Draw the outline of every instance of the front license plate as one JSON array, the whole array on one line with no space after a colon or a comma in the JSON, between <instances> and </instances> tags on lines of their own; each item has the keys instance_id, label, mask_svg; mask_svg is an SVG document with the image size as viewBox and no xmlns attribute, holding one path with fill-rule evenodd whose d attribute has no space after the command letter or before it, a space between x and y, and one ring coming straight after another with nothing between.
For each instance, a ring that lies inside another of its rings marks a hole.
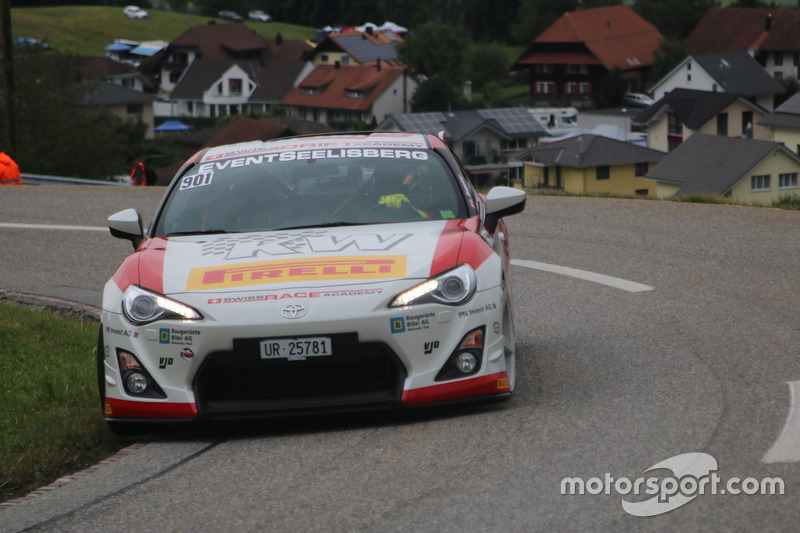
<instances>
[{"instance_id":1,"label":"front license plate","mask_svg":"<svg viewBox=\"0 0 800 533\"><path fill-rule=\"evenodd\" d=\"M262 359L304 359L309 357L328 356L333 355L332 346L332 342L330 337L303 337L301 338L290 338L268 339L260 341L260 353Z\"/></svg>"}]
</instances>

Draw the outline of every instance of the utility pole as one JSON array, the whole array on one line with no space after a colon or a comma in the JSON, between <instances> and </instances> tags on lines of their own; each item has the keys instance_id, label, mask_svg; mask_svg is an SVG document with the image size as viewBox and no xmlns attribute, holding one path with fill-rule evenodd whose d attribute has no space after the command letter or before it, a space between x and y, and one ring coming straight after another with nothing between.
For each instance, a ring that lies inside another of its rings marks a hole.
<instances>
[{"instance_id":1,"label":"utility pole","mask_svg":"<svg viewBox=\"0 0 800 533\"><path fill-rule=\"evenodd\" d=\"M0 48L2 52L0 59L2 66L2 78L4 82L3 91L6 123L5 128L9 146L0 148L16 158L17 138L16 140L15 97L13 67L13 45L11 31L11 11L10 0L0 0Z\"/></svg>"}]
</instances>

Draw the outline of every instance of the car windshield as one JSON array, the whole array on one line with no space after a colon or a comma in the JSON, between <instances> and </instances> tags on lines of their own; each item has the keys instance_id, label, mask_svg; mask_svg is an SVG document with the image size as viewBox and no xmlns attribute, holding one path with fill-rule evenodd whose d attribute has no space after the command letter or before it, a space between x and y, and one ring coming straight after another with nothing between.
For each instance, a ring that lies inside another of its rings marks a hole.
<instances>
[{"instance_id":1,"label":"car windshield","mask_svg":"<svg viewBox=\"0 0 800 533\"><path fill-rule=\"evenodd\" d=\"M283 229L466 218L467 208L455 177L440 156L431 150L348 150L334 158L328 151L318 151L328 157L301 159L317 151L250 156L199 163L186 173L171 191L157 220L154 236L279 230ZM364 153L383 157L361 157ZM358 157L343 157L355 153Z\"/></svg>"}]
</instances>

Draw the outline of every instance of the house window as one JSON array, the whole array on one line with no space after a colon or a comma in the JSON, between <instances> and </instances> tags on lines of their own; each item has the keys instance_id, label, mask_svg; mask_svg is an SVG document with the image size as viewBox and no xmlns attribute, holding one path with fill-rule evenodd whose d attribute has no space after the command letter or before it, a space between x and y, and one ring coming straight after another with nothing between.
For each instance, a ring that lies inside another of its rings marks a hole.
<instances>
[{"instance_id":1,"label":"house window","mask_svg":"<svg viewBox=\"0 0 800 533\"><path fill-rule=\"evenodd\" d=\"M743 111L742 114L742 134L744 138L753 139L753 111Z\"/></svg>"},{"instance_id":2,"label":"house window","mask_svg":"<svg viewBox=\"0 0 800 533\"><path fill-rule=\"evenodd\" d=\"M522 138L520 139L514 139L502 140L501 145L502 150L518 150L527 148L527 139Z\"/></svg>"},{"instance_id":3,"label":"house window","mask_svg":"<svg viewBox=\"0 0 800 533\"><path fill-rule=\"evenodd\" d=\"M536 82L536 94L554 94L554 83L547 81Z\"/></svg>"},{"instance_id":4,"label":"house window","mask_svg":"<svg viewBox=\"0 0 800 533\"><path fill-rule=\"evenodd\" d=\"M649 194L649 189L637 189L636 191L635 189L635 194L638 196L648 196Z\"/></svg>"},{"instance_id":5,"label":"house window","mask_svg":"<svg viewBox=\"0 0 800 533\"><path fill-rule=\"evenodd\" d=\"M777 66L782 66L783 64L783 52L775 52L774 61L774 65Z\"/></svg>"},{"instance_id":6,"label":"house window","mask_svg":"<svg viewBox=\"0 0 800 533\"><path fill-rule=\"evenodd\" d=\"M692 75L691 73L687 73L687 77L686 75L687 81L689 83L691 83L692 79Z\"/></svg>"},{"instance_id":7,"label":"house window","mask_svg":"<svg viewBox=\"0 0 800 533\"><path fill-rule=\"evenodd\" d=\"M589 71L588 66L588 65L583 64L581 65L579 70L580 74L588 74Z\"/></svg>"},{"instance_id":8,"label":"house window","mask_svg":"<svg viewBox=\"0 0 800 533\"><path fill-rule=\"evenodd\" d=\"M342 54L341 59L341 64L344 65L349 65L350 63L350 59L349 55L345 54Z\"/></svg>"},{"instance_id":9,"label":"house window","mask_svg":"<svg viewBox=\"0 0 800 533\"><path fill-rule=\"evenodd\" d=\"M779 71L774 72L774 76L775 80L780 81L783 79L783 73Z\"/></svg>"},{"instance_id":10,"label":"house window","mask_svg":"<svg viewBox=\"0 0 800 533\"><path fill-rule=\"evenodd\" d=\"M635 176L640 177L645 176L648 170L649 170L649 166L648 162L638 162L640 163L635 163Z\"/></svg>"},{"instance_id":11,"label":"house window","mask_svg":"<svg viewBox=\"0 0 800 533\"><path fill-rule=\"evenodd\" d=\"M536 67L536 72L541 74L552 73L553 69L552 65L548 64L537 64Z\"/></svg>"},{"instance_id":12,"label":"house window","mask_svg":"<svg viewBox=\"0 0 800 533\"><path fill-rule=\"evenodd\" d=\"M365 92L360 90L346 90L344 95L348 98L362 99L365 98Z\"/></svg>"},{"instance_id":13,"label":"house window","mask_svg":"<svg viewBox=\"0 0 800 533\"><path fill-rule=\"evenodd\" d=\"M586 82L582 82L581 84L580 82L580 94L582 95L586 95L591 93L591 84Z\"/></svg>"},{"instance_id":14,"label":"house window","mask_svg":"<svg viewBox=\"0 0 800 533\"><path fill-rule=\"evenodd\" d=\"M798 172L792 173L785 173L779 174L779 189L793 189L798 187L797 182Z\"/></svg>"},{"instance_id":15,"label":"house window","mask_svg":"<svg viewBox=\"0 0 800 533\"><path fill-rule=\"evenodd\" d=\"M222 95L223 93L223 84L220 82L216 87L216 91L217 95Z\"/></svg>"},{"instance_id":16,"label":"house window","mask_svg":"<svg viewBox=\"0 0 800 533\"><path fill-rule=\"evenodd\" d=\"M596 167L596 175L598 180L605 180L610 178L610 168L607 164L603 166Z\"/></svg>"},{"instance_id":17,"label":"house window","mask_svg":"<svg viewBox=\"0 0 800 533\"><path fill-rule=\"evenodd\" d=\"M231 78L229 81L229 94L233 96L238 96L242 95L242 88L243 86L242 79Z\"/></svg>"},{"instance_id":18,"label":"house window","mask_svg":"<svg viewBox=\"0 0 800 533\"><path fill-rule=\"evenodd\" d=\"M672 113L668 113L668 134L675 135L682 135L683 131L682 125L678 118L676 114Z\"/></svg>"},{"instance_id":19,"label":"house window","mask_svg":"<svg viewBox=\"0 0 800 533\"><path fill-rule=\"evenodd\" d=\"M668 151L672 151L673 150L682 143L682 138L678 137L670 136L668 136Z\"/></svg>"},{"instance_id":20,"label":"house window","mask_svg":"<svg viewBox=\"0 0 800 533\"><path fill-rule=\"evenodd\" d=\"M311 96L315 96L320 94L320 89L317 87L311 87L305 86L307 87L301 87L301 94L304 95Z\"/></svg>"},{"instance_id":21,"label":"house window","mask_svg":"<svg viewBox=\"0 0 800 533\"><path fill-rule=\"evenodd\" d=\"M578 84L574 82L568 82L567 84L566 82L565 94L569 95L578 94Z\"/></svg>"},{"instance_id":22,"label":"house window","mask_svg":"<svg viewBox=\"0 0 800 533\"><path fill-rule=\"evenodd\" d=\"M328 54L321 54L320 57L320 61L323 63L327 63L329 62L329 58Z\"/></svg>"},{"instance_id":23,"label":"house window","mask_svg":"<svg viewBox=\"0 0 800 533\"><path fill-rule=\"evenodd\" d=\"M758 191L766 191L770 190L770 175L752 175L751 178L751 191L757 192Z\"/></svg>"},{"instance_id":24,"label":"house window","mask_svg":"<svg viewBox=\"0 0 800 533\"><path fill-rule=\"evenodd\" d=\"M180 78L181 72L170 72L169 77L169 82L173 84L176 84Z\"/></svg>"},{"instance_id":25,"label":"house window","mask_svg":"<svg viewBox=\"0 0 800 533\"><path fill-rule=\"evenodd\" d=\"M728 113L720 113L717 117L717 135L722 136L728 136Z\"/></svg>"},{"instance_id":26,"label":"house window","mask_svg":"<svg viewBox=\"0 0 800 533\"><path fill-rule=\"evenodd\" d=\"M140 115L144 112L144 108L142 104L129 104L126 106L127 114L130 115Z\"/></svg>"}]
</instances>

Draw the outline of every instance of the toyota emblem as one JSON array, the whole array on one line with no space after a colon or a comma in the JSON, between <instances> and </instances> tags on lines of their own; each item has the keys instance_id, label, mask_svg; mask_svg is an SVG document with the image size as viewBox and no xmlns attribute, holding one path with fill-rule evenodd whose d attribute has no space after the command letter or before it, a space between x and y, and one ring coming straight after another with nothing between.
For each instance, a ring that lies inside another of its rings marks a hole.
<instances>
[{"instance_id":1,"label":"toyota emblem","mask_svg":"<svg viewBox=\"0 0 800 533\"><path fill-rule=\"evenodd\" d=\"M293 304L282 307L281 314L284 318L291 319L296 319L304 317L307 313L306 309L302 305Z\"/></svg>"}]
</instances>

